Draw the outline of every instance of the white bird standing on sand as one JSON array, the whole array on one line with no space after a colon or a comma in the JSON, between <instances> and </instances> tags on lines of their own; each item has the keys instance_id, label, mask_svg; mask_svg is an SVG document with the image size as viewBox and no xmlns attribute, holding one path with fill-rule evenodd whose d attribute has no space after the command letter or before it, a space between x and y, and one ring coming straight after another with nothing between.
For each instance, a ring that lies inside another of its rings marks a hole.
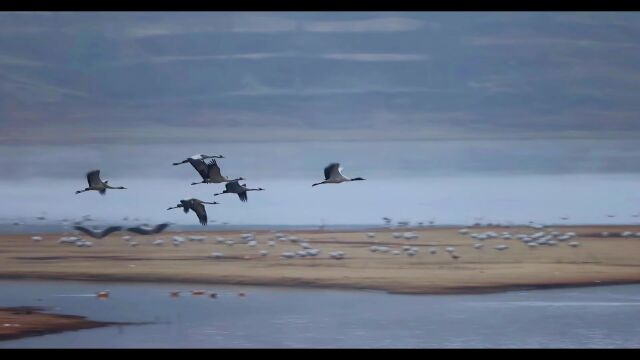
<instances>
[{"instance_id":1,"label":"white bird standing on sand","mask_svg":"<svg viewBox=\"0 0 640 360\"><path fill-rule=\"evenodd\" d=\"M509 247L507 245L501 244L496 246L493 248L499 251L502 251L508 249Z\"/></svg>"},{"instance_id":2,"label":"white bird standing on sand","mask_svg":"<svg viewBox=\"0 0 640 360\"><path fill-rule=\"evenodd\" d=\"M205 202L194 198L186 199L180 200L180 204L178 204L174 207L167 208L167 210L178 208L183 208L184 213L188 213L190 209L195 212L200 222L203 226L207 224L207 215L204 204L220 204L216 202Z\"/></svg>"},{"instance_id":3,"label":"white bird standing on sand","mask_svg":"<svg viewBox=\"0 0 640 360\"><path fill-rule=\"evenodd\" d=\"M213 195L216 196L228 193L236 193L242 202L247 202L247 191L261 191L266 190L262 188L252 189L246 188L246 184L240 185L238 180L233 180L225 184L225 190L221 193L217 193Z\"/></svg>"},{"instance_id":4,"label":"white bird standing on sand","mask_svg":"<svg viewBox=\"0 0 640 360\"><path fill-rule=\"evenodd\" d=\"M184 160L180 162L173 163L173 165L179 165L188 162L190 162L190 160L203 160L211 158L223 158L225 157L221 155L215 156L213 156L201 154L196 154L191 157Z\"/></svg>"},{"instance_id":5,"label":"white bird standing on sand","mask_svg":"<svg viewBox=\"0 0 640 360\"><path fill-rule=\"evenodd\" d=\"M366 180L366 179L359 177L351 179L343 176L341 172L342 168L341 168L339 163L333 163L329 165L324 169L325 180L319 183L312 184L312 186L323 184L334 183L339 183L351 181L355 181Z\"/></svg>"},{"instance_id":6,"label":"white bird standing on sand","mask_svg":"<svg viewBox=\"0 0 640 360\"><path fill-rule=\"evenodd\" d=\"M127 189L124 187L112 187L108 184L108 180L103 182L100 178L100 170L94 170L89 172L86 175L89 186L83 190L76 191L76 195L77 194L87 191L93 190L98 191L101 195L105 195L107 189Z\"/></svg>"},{"instance_id":7,"label":"white bird standing on sand","mask_svg":"<svg viewBox=\"0 0 640 360\"><path fill-rule=\"evenodd\" d=\"M226 177L221 175L221 171L217 163L214 159L206 163L202 160L193 160L189 159L189 161L202 178L203 180L200 182L194 182L190 185L195 185L203 183L205 184L210 183L221 183L233 181L246 180L241 177L236 179L230 180Z\"/></svg>"}]
</instances>

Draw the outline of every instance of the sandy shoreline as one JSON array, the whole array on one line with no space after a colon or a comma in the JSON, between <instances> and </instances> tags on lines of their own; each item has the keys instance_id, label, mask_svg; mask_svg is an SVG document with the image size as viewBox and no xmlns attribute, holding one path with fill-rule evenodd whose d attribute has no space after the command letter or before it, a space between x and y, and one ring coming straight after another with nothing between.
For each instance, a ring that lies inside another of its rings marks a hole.
<instances>
[{"instance_id":1,"label":"sandy shoreline","mask_svg":"<svg viewBox=\"0 0 640 360\"><path fill-rule=\"evenodd\" d=\"M318 289L373 291L382 291L390 294L409 295L463 295L486 294L515 291L523 291L570 288L623 285L640 284L640 279L617 280L588 282L561 282L549 284L533 284L489 285L468 286L436 287L428 289L406 289L400 288L396 290L386 287L377 288L371 287L361 287L354 284L334 284L310 281L310 282L301 281L281 282L274 281L240 280L213 279L206 280L195 278L191 279L182 277L179 281L181 285L198 287L204 285L214 286L221 285L253 286L260 287ZM45 275L32 276L25 274L8 276L0 275L0 279L6 280L79 281L106 283L174 283L178 281L168 277L163 278L127 276L83 276L74 274L58 275Z\"/></svg>"},{"instance_id":2,"label":"sandy shoreline","mask_svg":"<svg viewBox=\"0 0 640 360\"><path fill-rule=\"evenodd\" d=\"M56 243L60 235L44 234L41 242L33 242L30 235L0 235L0 278L13 279L168 282L202 284L222 284L375 290L407 294L467 294L529 289L640 283L640 238L618 236L621 231L640 232L640 226L562 226L556 230L577 232L581 247L573 248L561 241L555 246L530 249L518 240L485 239L485 249L477 250L472 247L477 242L453 229L432 228L414 229L420 236L417 240L394 240L389 230L377 230L375 239L367 238L364 232L326 232L318 231L298 232L294 234L322 251L317 258L282 259L279 255L284 251L300 250L300 245L287 241L280 241L272 248L265 243L274 234L269 232L255 232L259 246L250 247L239 240L240 232L221 232L165 233L155 237L135 236L134 240L141 245L129 248L119 233L100 240L92 239L93 248L80 248ZM398 249L405 245L417 246L421 251L414 257L369 252L370 245L383 245ZM170 244L172 235L203 235L208 237L203 243L187 241L177 248ZM472 233L488 231L519 233L533 233L541 230L527 228L471 228ZM329 259L326 253L336 250L345 251L346 257L342 260ZM229 246L215 242L217 236L235 239L236 245ZM455 247L461 259L453 260L443 249L449 246ZM206 257L213 251L225 253L225 259L213 259ZM502 253L493 249L496 244L507 244L510 248ZM165 246L152 246L151 242L157 238L165 239ZM434 256L425 251L433 245L439 249ZM269 255L263 258L257 254L261 250L269 250ZM598 235L604 231L610 232L608 238Z\"/></svg>"}]
</instances>

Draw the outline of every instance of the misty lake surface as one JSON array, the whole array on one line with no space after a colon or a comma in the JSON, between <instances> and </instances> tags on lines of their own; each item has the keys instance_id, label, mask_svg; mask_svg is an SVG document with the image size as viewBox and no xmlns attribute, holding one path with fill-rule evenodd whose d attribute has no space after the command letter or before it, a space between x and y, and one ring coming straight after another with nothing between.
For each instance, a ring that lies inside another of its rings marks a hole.
<instances>
[{"instance_id":1,"label":"misty lake surface","mask_svg":"<svg viewBox=\"0 0 640 360\"><path fill-rule=\"evenodd\" d=\"M0 306L49 306L51 312L86 316L94 320L125 322L153 322L153 324L118 326L67 332L0 342L0 348L308 348L334 347L365 348L588 348L640 348L640 285L625 285L537 290L475 295L397 295L372 291L180 284L13 280L0 280ZM216 292L218 297L194 296L189 293L176 298L169 295L170 291L200 289ZM100 300L93 294L106 288L112 293L108 299Z\"/></svg>"}]
</instances>

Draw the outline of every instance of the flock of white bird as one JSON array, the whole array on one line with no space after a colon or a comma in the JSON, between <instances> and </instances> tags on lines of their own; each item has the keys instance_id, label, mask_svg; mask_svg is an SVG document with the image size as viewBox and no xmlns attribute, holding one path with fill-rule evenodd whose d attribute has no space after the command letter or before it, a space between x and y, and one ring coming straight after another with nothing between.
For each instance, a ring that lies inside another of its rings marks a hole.
<instances>
[{"instance_id":1,"label":"flock of white bird","mask_svg":"<svg viewBox=\"0 0 640 360\"><path fill-rule=\"evenodd\" d=\"M160 247L170 242L174 247L178 247L187 242L204 244L209 243L231 247L235 245L256 249L256 256L265 257L274 254L283 259L293 259L325 257L337 260L345 259L345 252L338 250L324 252L310 240L299 237L295 235L272 231L272 235L260 242L254 233L245 233L238 236L225 237L217 236L210 241L208 237L203 235L175 235L167 239L157 238L147 243L153 246ZM519 242L532 249L544 246L557 246L564 243L568 246L573 248L581 246L580 242L576 240L577 236L576 232L562 232L549 229L541 231L537 228L533 231L502 232L490 231L474 232L475 229L465 228L458 230L459 235L467 237L473 241L472 248L479 251L484 249L486 240L499 240L503 242L492 246L497 251L505 251L511 248L512 244ZM410 245L388 244L382 245L378 239L380 235L374 232L368 232L363 235L375 244L367 247L371 253L413 257L419 254L421 250L418 246ZM59 244L81 247L93 247L93 242L85 240L80 236L63 236L57 240ZM390 233L391 240L403 240L411 242L420 238L419 234L413 231ZM211 259L232 259L238 257L224 255L226 254L219 250L210 253L207 257ZM441 250L433 242L423 246L427 254L436 255ZM137 247L141 245L132 235L126 235L121 238L130 247ZM453 260L458 260L460 256L452 245L443 249ZM624 237L640 237L640 232L636 233L627 231L616 235ZM279 244L283 244L289 248L278 253L272 250ZM33 236L32 241L37 242L44 240L42 236ZM606 237L614 234L602 231L601 236ZM245 259L254 258L245 255ZM320 255L326 252L326 256Z\"/></svg>"}]
</instances>

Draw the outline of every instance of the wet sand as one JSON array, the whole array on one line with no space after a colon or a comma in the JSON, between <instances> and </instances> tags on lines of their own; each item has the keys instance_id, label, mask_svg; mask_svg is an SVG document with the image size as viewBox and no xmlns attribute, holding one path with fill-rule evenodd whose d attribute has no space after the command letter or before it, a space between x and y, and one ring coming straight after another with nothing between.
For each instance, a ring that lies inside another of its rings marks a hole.
<instances>
[{"instance_id":1,"label":"wet sand","mask_svg":"<svg viewBox=\"0 0 640 360\"><path fill-rule=\"evenodd\" d=\"M393 239L392 232L409 230L373 230L378 236L369 239L364 232L331 232L313 231L286 233L304 239L322 252L315 258L282 259L281 252L301 250L300 245L286 241L276 241L275 248L266 245L273 232L255 232L259 246L250 247L240 240L240 232L206 232L174 233L169 231L158 236L132 236L141 246L131 247L121 238L125 233L115 233L103 239L84 238L93 242L93 247L83 248L56 243L61 234L38 234L45 239L37 243L31 240L31 235L0 235L0 277L106 281L136 281L344 288L381 290L396 293L433 294L478 293L517 289L635 283L640 282L640 238L623 238L618 235L624 231L640 232L640 226L558 226L550 228L563 232L575 231L579 237L558 244L531 249L518 240L485 239L482 251L474 249L473 244L479 242L458 233L458 228L429 228L413 229L420 237L415 240ZM370 245L384 245L400 251L403 245L417 246L421 251L414 257L369 252ZM470 228L471 232L489 231L531 234L541 230L529 228L483 228ZM180 246L173 246L170 238L174 236L205 235L208 239L202 242L187 241ZM343 261L328 258L329 251L342 250L345 254ZM233 246L215 243L218 236L237 241ZM444 250L448 246L454 247L461 258L454 260ZM224 259L212 259L207 256L213 251L225 254ZM150 245L154 239L165 239L163 247ZM498 243L510 246L505 252L493 249ZM566 244L574 239L581 243L581 247L573 248ZM426 251L429 246L439 247L435 256ZM269 250L269 255L263 258L259 255L259 250ZM611 234L607 237L600 236L603 230Z\"/></svg>"},{"instance_id":2,"label":"wet sand","mask_svg":"<svg viewBox=\"0 0 640 360\"><path fill-rule=\"evenodd\" d=\"M12 308L0 308L0 341L5 340L16 339L31 336L37 336L67 331L87 329L113 325L112 323L93 321L80 316L53 314L43 313L44 309L33 307L14 307Z\"/></svg>"}]
</instances>

